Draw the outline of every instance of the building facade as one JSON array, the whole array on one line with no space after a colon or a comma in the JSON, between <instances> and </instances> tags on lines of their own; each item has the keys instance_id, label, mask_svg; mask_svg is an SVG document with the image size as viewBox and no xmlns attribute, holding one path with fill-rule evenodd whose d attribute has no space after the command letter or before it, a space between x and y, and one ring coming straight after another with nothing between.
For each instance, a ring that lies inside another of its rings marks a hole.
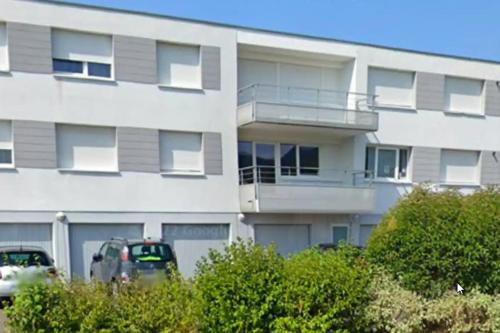
<instances>
[{"instance_id":1,"label":"building facade","mask_svg":"<svg viewBox=\"0 0 500 333\"><path fill-rule=\"evenodd\" d=\"M384 212L418 183L429 183L438 188L458 188L466 193L484 186L500 184L500 63L417 52L153 15L44 1L1 0L0 15L0 246L10 244L40 245L48 250L66 274L88 277L91 258L105 240L117 236L130 238L161 237L174 246L182 273L192 276L196 261L211 248L219 249L238 238L250 238L263 245L275 242L279 252L285 255L319 243L336 243L343 240L362 246Z\"/></svg>"}]
</instances>

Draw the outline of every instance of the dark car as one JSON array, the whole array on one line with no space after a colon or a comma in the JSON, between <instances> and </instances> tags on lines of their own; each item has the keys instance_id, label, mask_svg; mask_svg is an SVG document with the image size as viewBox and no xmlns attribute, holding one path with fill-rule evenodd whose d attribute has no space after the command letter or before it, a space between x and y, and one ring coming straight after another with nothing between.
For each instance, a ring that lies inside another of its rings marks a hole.
<instances>
[{"instance_id":1,"label":"dark car","mask_svg":"<svg viewBox=\"0 0 500 333\"><path fill-rule=\"evenodd\" d=\"M116 281L127 282L139 276L152 276L161 273L169 274L172 268L177 266L176 257L170 246L160 240L156 241L151 239L139 240L129 240L122 238L112 238L101 246L99 253L93 255L90 271L91 278L102 282L111 282Z\"/></svg>"}]
</instances>

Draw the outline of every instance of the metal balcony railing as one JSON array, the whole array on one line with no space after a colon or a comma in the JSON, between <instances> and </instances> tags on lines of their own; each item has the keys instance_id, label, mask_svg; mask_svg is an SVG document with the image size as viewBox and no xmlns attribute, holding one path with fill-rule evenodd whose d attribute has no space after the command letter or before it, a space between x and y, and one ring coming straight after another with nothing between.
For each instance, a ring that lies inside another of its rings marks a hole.
<instances>
[{"instance_id":1,"label":"metal balcony railing","mask_svg":"<svg viewBox=\"0 0 500 333\"><path fill-rule=\"evenodd\" d=\"M257 102L281 104L336 109L366 111L373 111L375 103L375 95L333 90L274 85L266 84L252 84L238 90L238 105L242 105L250 102Z\"/></svg>"},{"instance_id":2,"label":"metal balcony railing","mask_svg":"<svg viewBox=\"0 0 500 333\"><path fill-rule=\"evenodd\" d=\"M324 168L272 166L250 166L239 169L239 185L254 184L269 184L315 186L335 186L358 187L371 187L373 176L371 171L365 170L345 170Z\"/></svg>"}]
</instances>

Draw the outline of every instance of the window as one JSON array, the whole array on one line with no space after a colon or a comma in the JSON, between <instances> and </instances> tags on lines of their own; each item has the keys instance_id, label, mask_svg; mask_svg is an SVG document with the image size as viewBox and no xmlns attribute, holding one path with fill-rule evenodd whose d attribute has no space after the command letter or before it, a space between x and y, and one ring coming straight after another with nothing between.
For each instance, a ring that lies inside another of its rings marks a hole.
<instances>
[{"instance_id":1,"label":"window","mask_svg":"<svg viewBox=\"0 0 500 333\"><path fill-rule=\"evenodd\" d=\"M280 144L281 164L281 176L293 176L297 175L297 150L296 145L288 144Z\"/></svg>"},{"instance_id":2,"label":"window","mask_svg":"<svg viewBox=\"0 0 500 333\"><path fill-rule=\"evenodd\" d=\"M57 125L56 129L57 139L58 167L62 169L68 169L86 171L117 171L116 133L115 128L107 127L79 126L75 125Z\"/></svg>"},{"instance_id":3,"label":"window","mask_svg":"<svg viewBox=\"0 0 500 333\"><path fill-rule=\"evenodd\" d=\"M164 244L156 243L140 243L138 244L129 245L129 261L134 262L160 262L171 261L173 258L172 252L169 246Z\"/></svg>"},{"instance_id":4,"label":"window","mask_svg":"<svg viewBox=\"0 0 500 333\"><path fill-rule=\"evenodd\" d=\"M253 159L253 146L252 142L242 141L238 141L238 156L239 178L240 184L248 184L253 183L254 176Z\"/></svg>"},{"instance_id":5,"label":"window","mask_svg":"<svg viewBox=\"0 0 500 333\"><path fill-rule=\"evenodd\" d=\"M451 184L478 184L478 165L479 153L476 151L444 150L441 151L441 159L440 178L441 182Z\"/></svg>"},{"instance_id":6,"label":"window","mask_svg":"<svg viewBox=\"0 0 500 333\"><path fill-rule=\"evenodd\" d=\"M280 144L281 176L296 176L297 174L304 175L318 175L319 169L319 148L311 146L299 146L291 144Z\"/></svg>"},{"instance_id":7,"label":"window","mask_svg":"<svg viewBox=\"0 0 500 333\"><path fill-rule=\"evenodd\" d=\"M7 39L6 24L4 23L0 23L0 70L7 71L9 66L8 61Z\"/></svg>"},{"instance_id":8,"label":"window","mask_svg":"<svg viewBox=\"0 0 500 333\"><path fill-rule=\"evenodd\" d=\"M52 35L53 71L56 73L61 73L69 75L84 77L111 78L112 56L112 38L110 36L63 30L53 29Z\"/></svg>"},{"instance_id":9,"label":"window","mask_svg":"<svg viewBox=\"0 0 500 333\"><path fill-rule=\"evenodd\" d=\"M12 154L13 146L12 142L12 138L11 121L6 121L0 120L0 167L4 166L12 166L13 161Z\"/></svg>"},{"instance_id":10,"label":"window","mask_svg":"<svg viewBox=\"0 0 500 333\"><path fill-rule=\"evenodd\" d=\"M120 257L121 251L117 244L109 244L109 245L106 250L105 257L107 257L109 259L116 259Z\"/></svg>"},{"instance_id":11,"label":"window","mask_svg":"<svg viewBox=\"0 0 500 333\"><path fill-rule=\"evenodd\" d=\"M159 84L173 87L201 89L201 77L200 54L200 48L197 46L193 46L163 43L158 43L157 47L158 69Z\"/></svg>"},{"instance_id":12,"label":"window","mask_svg":"<svg viewBox=\"0 0 500 333\"><path fill-rule=\"evenodd\" d=\"M381 106L414 107L414 73L410 72L393 70L374 68L370 68L368 75L368 94L377 95L376 100L376 104Z\"/></svg>"},{"instance_id":13,"label":"window","mask_svg":"<svg viewBox=\"0 0 500 333\"><path fill-rule=\"evenodd\" d=\"M446 77L445 84L445 93L446 109L450 111L470 113L475 113L479 114L482 113L482 101L483 81L470 79L450 77Z\"/></svg>"},{"instance_id":14,"label":"window","mask_svg":"<svg viewBox=\"0 0 500 333\"><path fill-rule=\"evenodd\" d=\"M348 227L346 226L334 226L333 229L333 244L337 246L341 244L339 243L345 242L343 243L348 243Z\"/></svg>"},{"instance_id":15,"label":"window","mask_svg":"<svg viewBox=\"0 0 500 333\"><path fill-rule=\"evenodd\" d=\"M257 181L261 183L275 183L276 179L275 158L275 144L260 143L255 144L257 175Z\"/></svg>"},{"instance_id":16,"label":"window","mask_svg":"<svg viewBox=\"0 0 500 333\"><path fill-rule=\"evenodd\" d=\"M160 149L161 171L169 173L191 173L198 174L202 173L202 137L201 133L178 132L168 131L160 131Z\"/></svg>"},{"instance_id":17,"label":"window","mask_svg":"<svg viewBox=\"0 0 500 333\"><path fill-rule=\"evenodd\" d=\"M409 154L409 149L405 148L375 147L366 147L365 166L366 170L365 177L367 178L376 177L374 178L391 179L405 179L408 174L407 170Z\"/></svg>"}]
</instances>

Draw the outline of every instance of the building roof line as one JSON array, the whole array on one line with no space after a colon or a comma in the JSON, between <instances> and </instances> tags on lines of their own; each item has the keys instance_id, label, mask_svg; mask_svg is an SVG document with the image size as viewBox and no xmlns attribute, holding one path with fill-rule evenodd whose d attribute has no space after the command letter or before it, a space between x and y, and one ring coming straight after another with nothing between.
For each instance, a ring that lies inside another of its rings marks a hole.
<instances>
[{"instance_id":1,"label":"building roof line","mask_svg":"<svg viewBox=\"0 0 500 333\"><path fill-rule=\"evenodd\" d=\"M487 59L449 54L428 51L424 51L404 48L363 42L352 41L328 37L317 36L305 34L279 31L262 28L243 26L234 24L217 22L199 19L174 16L150 12L125 9L70 2L62 0L22 0L25 1L43 3L73 7L107 11L136 15L187 22L210 25L225 28L229 28L242 31L257 32L292 37L339 43L360 46L370 47L383 49L417 54L450 58L460 60L479 62L500 65L500 60Z\"/></svg>"}]
</instances>

